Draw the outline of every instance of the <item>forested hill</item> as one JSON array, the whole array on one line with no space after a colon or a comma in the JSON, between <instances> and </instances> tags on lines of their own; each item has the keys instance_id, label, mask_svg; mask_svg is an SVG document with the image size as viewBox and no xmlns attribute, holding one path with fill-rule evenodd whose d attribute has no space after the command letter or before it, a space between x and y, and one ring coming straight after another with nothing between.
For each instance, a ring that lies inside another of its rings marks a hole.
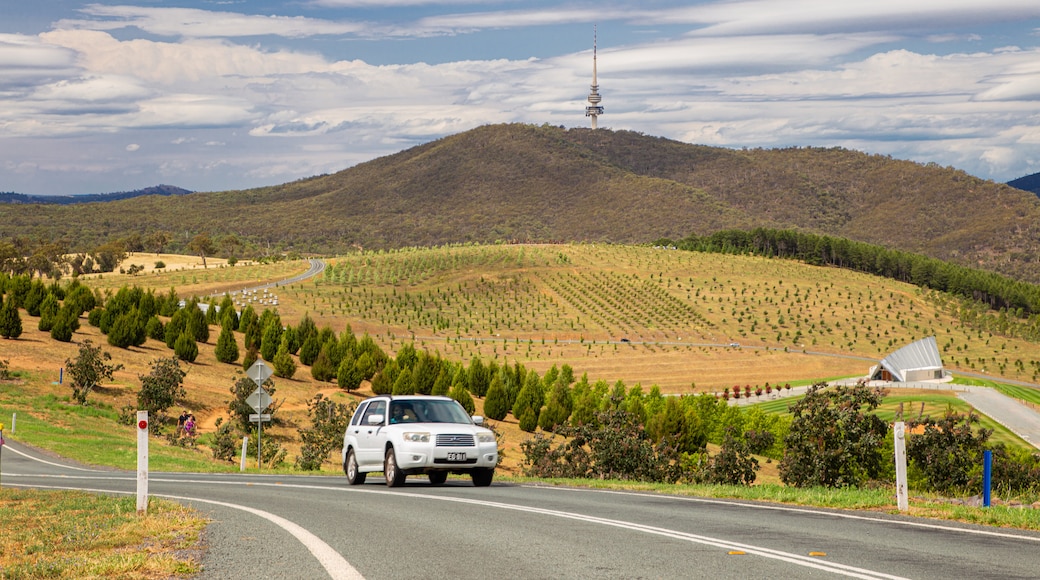
<instances>
[{"instance_id":1,"label":"forested hill","mask_svg":"<svg viewBox=\"0 0 1040 580\"><path fill-rule=\"evenodd\" d=\"M110 202L148 195L184 195L192 192L172 185L158 185L137 190L122 192L98 194L50 195L34 195L9 192L0 192L0 204L6 203L11 204L50 204L65 205L98 202Z\"/></svg>"},{"instance_id":2,"label":"forested hill","mask_svg":"<svg viewBox=\"0 0 1040 580\"><path fill-rule=\"evenodd\" d=\"M185 244L194 234L205 233L214 238L233 233L250 244L270 250L327 252L466 242L523 241L593 241L635 243L750 227L790 228L853 239L999 271L1021 279L1040 282L1040 200L1034 194L935 165L924 165L841 149L800 148L739 150L692 145L625 131L574 129L513 124L484 126L330 174L267 188L166 197L151 196L106 203L71 206L7 206L12 219L0 220L0 237L41 234L67 239L80 250L133 233L174 232L169 250Z\"/></svg>"},{"instance_id":3,"label":"forested hill","mask_svg":"<svg viewBox=\"0 0 1040 580\"><path fill-rule=\"evenodd\" d=\"M1008 182L1008 185L1020 189L1033 193L1040 196L1040 173L1034 173Z\"/></svg>"}]
</instances>

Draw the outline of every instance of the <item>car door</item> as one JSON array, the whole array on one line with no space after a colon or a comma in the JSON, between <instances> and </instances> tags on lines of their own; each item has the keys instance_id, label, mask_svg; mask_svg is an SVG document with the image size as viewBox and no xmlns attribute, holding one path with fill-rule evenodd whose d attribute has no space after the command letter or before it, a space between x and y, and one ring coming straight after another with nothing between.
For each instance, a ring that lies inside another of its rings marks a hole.
<instances>
[{"instance_id":1,"label":"car door","mask_svg":"<svg viewBox=\"0 0 1040 580\"><path fill-rule=\"evenodd\" d=\"M358 425L352 425L351 429L356 429L357 447L357 456L359 464L367 467L376 466L381 466L383 461L383 451L385 443L385 433L383 433L383 425L385 424L387 408L384 399L370 402L364 412ZM377 415L382 417L381 423L375 424L371 422Z\"/></svg>"}]
</instances>

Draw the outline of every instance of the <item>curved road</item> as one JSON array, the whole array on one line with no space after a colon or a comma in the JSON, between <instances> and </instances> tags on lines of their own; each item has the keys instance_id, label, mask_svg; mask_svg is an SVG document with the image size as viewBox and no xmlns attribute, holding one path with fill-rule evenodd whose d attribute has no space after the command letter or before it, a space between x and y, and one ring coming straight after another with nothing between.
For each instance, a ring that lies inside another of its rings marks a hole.
<instances>
[{"instance_id":1,"label":"curved road","mask_svg":"<svg viewBox=\"0 0 1040 580\"><path fill-rule=\"evenodd\" d=\"M485 578L504 576L519 578L814 578L839 576L861 578L1035 578L1040 534L863 512L848 512L677 496L496 483L489 488L475 488L466 480L450 480L444 487L430 487L422 477L410 478L407 486L391 491L373 477L367 485L350 488L342 477L151 473L149 492L193 505L213 519L206 532L208 546L200 579L310 578ZM134 494L135 473L92 469L50 458L14 441L3 449L3 486L70 488Z\"/></svg>"}]
</instances>

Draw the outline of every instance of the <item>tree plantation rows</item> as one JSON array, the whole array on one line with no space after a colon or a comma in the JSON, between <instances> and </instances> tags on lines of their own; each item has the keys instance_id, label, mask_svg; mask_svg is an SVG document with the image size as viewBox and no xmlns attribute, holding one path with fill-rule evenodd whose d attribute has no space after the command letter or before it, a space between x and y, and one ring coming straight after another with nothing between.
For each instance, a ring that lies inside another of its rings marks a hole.
<instances>
[{"instance_id":1,"label":"tree plantation rows","mask_svg":"<svg viewBox=\"0 0 1040 580\"><path fill-rule=\"evenodd\" d=\"M502 360L508 357L549 360L567 355L567 362L613 355L622 339L650 348L657 343L682 345L738 343L790 349L856 353L879 357L925 336L937 335L947 365L971 370L998 369L1006 376L1032 380L1040 370L1032 348L1010 338L1028 339L1030 323L963 298L895 283L882 290L873 277L829 268L807 268L794 261L637 247L581 245L544 247L461 246L368 253L335 259L318 282L292 285L284 290L285 298L319 318L346 318L388 348L396 337L414 337L418 342L438 344L450 358L466 360L475 355ZM467 264L465 269L415 276L416 283L353 285L354 273L366 270L371 279L393 278L378 272L400 271L401 278L412 270L429 272L432 264Z\"/></svg>"},{"instance_id":2,"label":"tree plantation rows","mask_svg":"<svg viewBox=\"0 0 1040 580\"><path fill-rule=\"evenodd\" d=\"M678 242L678 247L688 250L729 253L743 253L800 260L808 264L836 266L901 281L971 299L985 304L995 310L1004 310L1019 318L1040 314L1040 286L1015 280L995 273L965 267L920 255L850 240L795 231L759 228L752 230L728 230L701 237L693 235ZM671 240L661 240L658 244L672 246Z\"/></svg>"},{"instance_id":3,"label":"tree plantation rows","mask_svg":"<svg viewBox=\"0 0 1040 580\"><path fill-rule=\"evenodd\" d=\"M126 286L106 296L91 292L76 280L61 286L23 277L3 278L3 312L13 309L20 323L42 323L46 311L88 313L88 322L103 332L110 347L125 349L140 346L150 338L164 343L173 353L152 360L149 374L139 376L138 404L162 418L168 408L185 397L181 364L190 364L198 354L198 343L213 343L212 326L221 328L213 349L217 360L233 369L248 368L259 356L271 362L277 377L289 379L306 366L312 378L355 394L366 380L375 394L446 394L474 413L479 399L490 421L515 420L523 431L534 435L523 444L525 470L537 476L616 478L650 481L749 484L755 481L759 460L777 461L782 481L793 486L853 486L890 481L891 434L874 413L885 394L860 387L815 388L802 400L792 399L789 413L773 414L756 407L731 407L725 397L710 394L668 396L659 387L578 377L570 365L553 366L541 374L518 360L510 362L475 355L465 364L404 341L392 357L367 333L358 338L349 325L340 333L306 315L290 325L272 308L258 313L248 304L239 314L230 296L209 300L202 309L195 298L182 303L174 290L162 293ZM990 434L976 427L972 416L921 417L920 440L909 448L914 488L961 494L977 485L976 459ZM670 298L687 293L714 306L758 299L766 310L781 299L790 304L824 302L823 288L776 282L775 286L742 282L740 286L661 274L645 280ZM316 394L308 404L308 424L297 427L293 437L301 444L295 466L312 471L331 459L351 407ZM215 458L232 461L240 434L249 432L247 396L256 386L240 375L230 386L225 410L231 420L219 423L209 443ZM77 358L68 360L75 402L85 403L93 387L120 367L119 358L85 341ZM1020 450L998 447L1000 462L997 485L1010 494L1035 493L1040 474L1038 458ZM274 440L254 452L268 466L287 461L287 450ZM868 293L855 302L860 324L870 324L866 314L881 310L882 297ZM617 279L602 274L586 277L608 286ZM168 433L175 444L193 445L195 440ZM620 298L605 293L595 295L606 303ZM797 318L795 308L777 315ZM277 404L270 412L280 422Z\"/></svg>"}]
</instances>

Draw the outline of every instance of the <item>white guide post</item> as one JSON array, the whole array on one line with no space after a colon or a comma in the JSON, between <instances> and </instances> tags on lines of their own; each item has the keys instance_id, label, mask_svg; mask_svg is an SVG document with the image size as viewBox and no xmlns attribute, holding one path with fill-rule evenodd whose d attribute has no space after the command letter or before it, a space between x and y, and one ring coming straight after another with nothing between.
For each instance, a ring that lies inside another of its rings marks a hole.
<instances>
[{"instance_id":1,"label":"white guide post","mask_svg":"<svg viewBox=\"0 0 1040 580\"><path fill-rule=\"evenodd\" d=\"M894 443L896 478L896 491L898 507L899 511L908 511L907 467L905 441L905 425L903 421L899 421L894 424Z\"/></svg>"},{"instance_id":2,"label":"white guide post","mask_svg":"<svg viewBox=\"0 0 1040 580\"><path fill-rule=\"evenodd\" d=\"M138 515L146 515L147 511L148 495L148 411L137 411L137 445L138 449L137 464L137 502L136 507Z\"/></svg>"},{"instance_id":3,"label":"white guide post","mask_svg":"<svg viewBox=\"0 0 1040 580\"><path fill-rule=\"evenodd\" d=\"M241 472L244 472L246 468L246 460L248 445L249 436L244 436L243 438L241 454L240 469Z\"/></svg>"}]
</instances>

